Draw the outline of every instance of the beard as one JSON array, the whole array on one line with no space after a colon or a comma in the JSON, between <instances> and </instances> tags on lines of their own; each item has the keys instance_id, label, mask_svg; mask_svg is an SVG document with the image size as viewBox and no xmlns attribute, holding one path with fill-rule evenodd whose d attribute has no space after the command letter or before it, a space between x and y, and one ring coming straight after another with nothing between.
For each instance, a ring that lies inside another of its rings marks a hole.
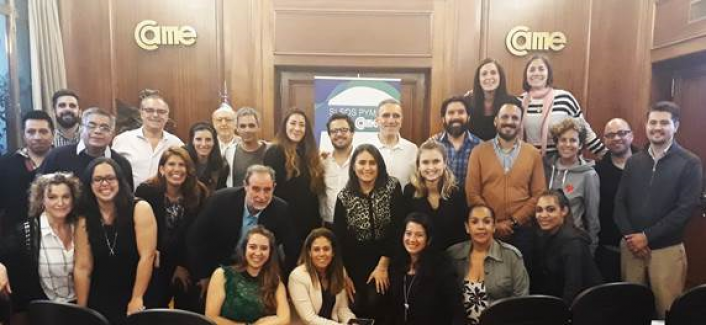
<instances>
[{"instance_id":1,"label":"beard","mask_svg":"<svg viewBox=\"0 0 706 325\"><path fill-rule=\"evenodd\" d=\"M62 127L66 129L73 128L78 122L78 116L70 112L66 112L56 117L56 120L58 124Z\"/></svg>"},{"instance_id":2,"label":"beard","mask_svg":"<svg viewBox=\"0 0 706 325\"><path fill-rule=\"evenodd\" d=\"M460 121L451 121L451 123L443 122L444 128L448 134L450 134L453 138L458 137L465 133L468 129L468 123L464 123Z\"/></svg>"},{"instance_id":3,"label":"beard","mask_svg":"<svg viewBox=\"0 0 706 325\"><path fill-rule=\"evenodd\" d=\"M509 125L501 125L501 126L497 131L498 136L504 140L507 141L511 141L517 138L518 133L516 127ZM504 128L511 128L515 131L510 134L511 133L503 133L502 130Z\"/></svg>"}]
</instances>

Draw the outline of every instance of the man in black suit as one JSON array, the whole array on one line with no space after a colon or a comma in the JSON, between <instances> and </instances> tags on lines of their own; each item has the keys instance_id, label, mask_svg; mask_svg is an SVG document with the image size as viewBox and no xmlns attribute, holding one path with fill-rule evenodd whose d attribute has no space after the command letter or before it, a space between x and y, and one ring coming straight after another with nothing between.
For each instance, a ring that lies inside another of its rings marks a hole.
<instances>
[{"instance_id":1,"label":"man in black suit","mask_svg":"<svg viewBox=\"0 0 706 325\"><path fill-rule=\"evenodd\" d=\"M277 240L277 246L282 245L285 253L285 264L283 268L285 275L294 267L299 254L300 245L295 234L288 210L288 204L283 200L274 196L275 181L275 173L272 168L261 165L251 165L246 172L243 187L225 188L214 193L205 204L202 211L192 226L187 237L188 254L195 273L194 277L198 279L203 293L207 289L210 276L219 265L230 265L234 263L235 251L238 244L250 228L260 224L272 232Z\"/></svg>"}]
</instances>

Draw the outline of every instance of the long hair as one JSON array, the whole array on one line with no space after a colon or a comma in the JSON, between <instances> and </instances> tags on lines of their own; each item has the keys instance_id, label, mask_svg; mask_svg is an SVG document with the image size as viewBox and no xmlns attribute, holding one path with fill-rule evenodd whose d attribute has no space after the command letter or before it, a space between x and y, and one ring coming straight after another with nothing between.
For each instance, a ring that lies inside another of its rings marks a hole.
<instances>
[{"instance_id":1,"label":"long hair","mask_svg":"<svg viewBox=\"0 0 706 325\"><path fill-rule=\"evenodd\" d=\"M260 224L248 230L245 237L236 248L237 259L234 268L239 272L245 272L247 268L247 260L245 254L247 245L252 235L257 234L264 236L268 239L270 250L269 257L257 277L260 287L260 292L262 300L268 313L273 313L277 310L276 292L280 282L280 273L278 251L275 241L275 235Z\"/></svg>"},{"instance_id":2,"label":"long hair","mask_svg":"<svg viewBox=\"0 0 706 325\"><path fill-rule=\"evenodd\" d=\"M480 82L480 71L483 66L487 64L494 64L498 71L499 84L495 92L492 105L494 114L496 114L502 104L508 101L510 96L508 95L506 81L506 76L503 68L496 59L486 58L480 62L475 72L472 100L470 109L471 120L475 114L483 114L485 99L485 95Z\"/></svg>"},{"instance_id":3,"label":"long hair","mask_svg":"<svg viewBox=\"0 0 706 325\"><path fill-rule=\"evenodd\" d=\"M201 200L209 190L203 183L198 180L194 164L189 153L186 149L178 147L170 147L164 152L159 161L159 167L164 167L170 157L177 157L183 160L186 167L186 176L183 184L181 185L180 190L183 197L183 202L184 206L187 210L191 210L195 209L202 204ZM165 176L159 173L145 181L145 183L158 189L162 192L166 192L167 183Z\"/></svg>"},{"instance_id":4,"label":"long hair","mask_svg":"<svg viewBox=\"0 0 706 325\"><path fill-rule=\"evenodd\" d=\"M429 194L429 190L423 177L420 170L420 161L421 155L424 150L437 151L442 155L444 166L443 174L438 184L438 188L441 198L448 200L455 191L458 190L458 186L456 178L450 169L447 164L447 153L445 147L437 141L433 139L429 139L422 144L417 152L416 165L416 171L412 174L410 183L415 187L414 198L420 198L425 197Z\"/></svg>"},{"instance_id":5,"label":"long hair","mask_svg":"<svg viewBox=\"0 0 706 325\"><path fill-rule=\"evenodd\" d=\"M361 153L366 152L372 155L377 164L377 176L375 181L374 190L384 186L388 181L390 177L387 171L385 162L380 152L374 145L368 144L361 144L355 148L351 156L349 168L349 179L346 188L356 193L361 194L360 182L355 170L356 159Z\"/></svg>"},{"instance_id":6,"label":"long hair","mask_svg":"<svg viewBox=\"0 0 706 325\"><path fill-rule=\"evenodd\" d=\"M302 248L298 264L304 264L308 272L315 287L320 287L320 282L319 275L313 263L310 253L314 241L319 238L326 238L331 244L333 256L331 262L325 271L326 275L329 280L329 289L334 295L344 290L344 269L340 246L334 234L331 230L324 228L318 228L313 230L307 237Z\"/></svg>"},{"instance_id":7,"label":"long hair","mask_svg":"<svg viewBox=\"0 0 706 325\"><path fill-rule=\"evenodd\" d=\"M288 180L297 177L301 174L301 164L303 163L307 165L310 178L309 188L313 193L320 194L325 190L324 177L324 170L313 133L313 125L303 111L297 108L292 108L283 118L273 143L281 146L284 152L285 158L286 179ZM304 136L300 143L296 143L289 139L286 133L287 124L293 115L299 115L303 117L305 121L305 127ZM298 149L302 154L301 161L299 158Z\"/></svg>"},{"instance_id":8,"label":"long hair","mask_svg":"<svg viewBox=\"0 0 706 325\"><path fill-rule=\"evenodd\" d=\"M93 177L95 169L98 165L106 164L110 166L113 170L117 179L118 185L118 192L113 200L116 210L116 224L122 227L132 222L134 199L133 193L127 181L125 174L116 161L110 158L103 157L99 157L90 162L85 170L81 178L82 182L88 189L83 191L81 198L80 213L87 217L96 216L100 216L100 212L96 196L92 189Z\"/></svg>"},{"instance_id":9,"label":"long hair","mask_svg":"<svg viewBox=\"0 0 706 325\"><path fill-rule=\"evenodd\" d=\"M213 147L209 155L206 169L203 175L197 175L199 179L207 186L215 188L215 182L219 182L217 178L226 165L226 163L223 158L220 151L220 146L216 130L211 124L203 122L199 122L193 125L192 125L189 131L189 139L185 147L191 158L194 164L198 164L198 155L194 143L194 138L197 131L208 131L211 135L214 141Z\"/></svg>"},{"instance_id":10,"label":"long hair","mask_svg":"<svg viewBox=\"0 0 706 325\"><path fill-rule=\"evenodd\" d=\"M79 199L81 195L81 185L79 179L71 173L61 172L39 175L30 186L29 195L29 217L38 217L45 210L43 202L45 196L51 187L61 185L66 185L70 191L72 208L66 219L67 222L72 223L76 220L76 210L79 204Z\"/></svg>"},{"instance_id":11,"label":"long hair","mask_svg":"<svg viewBox=\"0 0 706 325\"><path fill-rule=\"evenodd\" d=\"M431 245L433 238L433 225L430 218L427 214L420 212L411 212L405 219L402 228L401 235L398 240L403 241L405 229L409 223L415 223L419 225L424 229L427 239L426 245L419 255L416 267L417 274L424 276L431 274L436 266L435 258L438 253ZM404 245L397 246L402 248L398 254L399 257L395 263L395 268L399 271L407 271L411 266L411 258L408 252L404 249Z\"/></svg>"}]
</instances>

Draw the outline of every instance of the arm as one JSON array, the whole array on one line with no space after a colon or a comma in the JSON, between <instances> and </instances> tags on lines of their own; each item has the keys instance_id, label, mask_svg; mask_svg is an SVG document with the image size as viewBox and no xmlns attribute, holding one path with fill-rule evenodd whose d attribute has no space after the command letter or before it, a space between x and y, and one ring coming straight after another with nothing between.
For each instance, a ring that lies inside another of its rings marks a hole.
<instances>
[{"instance_id":1,"label":"arm","mask_svg":"<svg viewBox=\"0 0 706 325\"><path fill-rule=\"evenodd\" d=\"M290 313L286 290L284 285L280 282L276 292L277 308L276 315L263 317L254 323L254 325L286 325L290 323Z\"/></svg>"},{"instance_id":2,"label":"arm","mask_svg":"<svg viewBox=\"0 0 706 325\"><path fill-rule=\"evenodd\" d=\"M600 230L599 210L600 202L600 181L596 171L591 171L587 176L584 186L585 186L584 193L585 215L584 213L585 221L584 219L591 241L590 250L593 256L597 248L599 239L598 237Z\"/></svg>"},{"instance_id":3,"label":"arm","mask_svg":"<svg viewBox=\"0 0 706 325\"><path fill-rule=\"evenodd\" d=\"M284 152L279 145L275 145L268 148L265 153L263 159L263 164L272 168L275 170L275 180L277 184L282 184L286 181L287 177L285 166L285 161ZM277 188L275 186L275 191ZM277 193L274 194L277 195Z\"/></svg>"},{"instance_id":4,"label":"arm","mask_svg":"<svg viewBox=\"0 0 706 325\"><path fill-rule=\"evenodd\" d=\"M513 291L512 296L515 297L525 296L529 295L529 276L524 264L522 256L512 260L511 264L513 287Z\"/></svg>"},{"instance_id":5,"label":"arm","mask_svg":"<svg viewBox=\"0 0 706 325\"><path fill-rule=\"evenodd\" d=\"M292 303L301 319L305 324L312 325L337 325L340 324L328 319L318 316L318 312L314 307L310 299L309 291L314 289L308 274L305 273L303 268L299 268L290 275L288 287ZM320 294L320 291L315 291L314 294ZM342 295L337 295L337 299Z\"/></svg>"},{"instance_id":6,"label":"arm","mask_svg":"<svg viewBox=\"0 0 706 325\"><path fill-rule=\"evenodd\" d=\"M564 285L562 297L567 304L571 304L576 296L584 289L596 283L591 283L586 280L588 269L586 262L593 263L593 259L590 253L588 245L577 239L567 242L561 252L562 256L563 264Z\"/></svg>"},{"instance_id":7,"label":"arm","mask_svg":"<svg viewBox=\"0 0 706 325\"><path fill-rule=\"evenodd\" d=\"M210 281L206 298L205 309L205 316L213 321L218 325L244 325L244 323L238 323L220 316L223 303L225 299L225 287L224 289L225 281L224 272L222 268L219 268L214 271Z\"/></svg>"},{"instance_id":8,"label":"arm","mask_svg":"<svg viewBox=\"0 0 706 325\"><path fill-rule=\"evenodd\" d=\"M221 214L218 207L217 196L213 196L207 200L198 216L186 234L187 256L191 267L194 273L195 278L200 280L209 278L214 269L216 269L218 264L218 246L221 242L218 237L215 230L218 229L218 219ZM205 286L202 290L206 290Z\"/></svg>"},{"instance_id":9,"label":"arm","mask_svg":"<svg viewBox=\"0 0 706 325\"><path fill-rule=\"evenodd\" d=\"M527 200L513 216L520 224L525 224L530 221L531 221L535 214L535 210L539 197L547 188L546 180L545 178L543 161L539 152L533 150L531 155L533 160L532 173L530 179L530 183L528 184L531 198Z\"/></svg>"},{"instance_id":10,"label":"arm","mask_svg":"<svg viewBox=\"0 0 706 325\"><path fill-rule=\"evenodd\" d=\"M144 309L143 296L149 284L152 275L153 265L155 256L157 237L157 227L152 209L148 203L144 201L140 201L135 204L134 219L135 236L139 258L136 274L135 282L133 288L132 297L128 305L127 313L131 314Z\"/></svg>"},{"instance_id":11,"label":"arm","mask_svg":"<svg viewBox=\"0 0 706 325\"><path fill-rule=\"evenodd\" d=\"M635 232L629 220L628 215L629 212L628 207L628 199L629 183L631 183L631 169L631 159L628 159L622 175L614 201L614 205L613 218L622 235L625 236L629 235Z\"/></svg>"},{"instance_id":12,"label":"arm","mask_svg":"<svg viewBox=\"0 0 706 325\"><path fill-rule=\"evenodd\" d=\"M6 269L4 265L0 263L0 296L5 296L11 294L12 292Z\"/></svg>"},{"instance_id":13,"label":"arm","mask_svg":"<svg viewBox=\"0 0 706 325\"><path fill-rule=\"evenodd\" d=\"M77 298L77 305L84 307L86 307L89 295L91 276L93 265L93 259L89 241L88 238L85 217L80 217L74 231L75 256L74 267L74 281L75 291Z\"/></svg>"},{"instance_id":14,"label":"arm","mask_svg":"<svg viewBox=\"0 0 706 325\"><path fill-rule=\"evenodd\" d=\"M467 169L467 178L465 186L466 196L468 206L472 206L481 204L486 206L486 203L482 196L481 164L480 163L480 146L476 146L472 151L470 157Z\"/></svg>"}]
</instances>

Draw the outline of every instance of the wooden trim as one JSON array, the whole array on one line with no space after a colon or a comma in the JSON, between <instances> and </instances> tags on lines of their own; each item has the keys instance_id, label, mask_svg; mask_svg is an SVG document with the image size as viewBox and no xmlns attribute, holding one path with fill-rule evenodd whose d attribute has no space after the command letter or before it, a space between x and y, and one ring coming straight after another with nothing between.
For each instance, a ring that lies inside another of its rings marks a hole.
<instances>
[{"instance_id":1,"label":"wooden trim","mask_svg":"<svg viewBox=\"0 0 706 325\"><path fill-rule=\"evenodd\" d=\"M114 0L108 0L109 33L110 55L110 65L111 87L110 93L111 95L110 108L103 108L109 110L117 116L117 109L116 102L118 86L119 77L117 73L117 68L116 55L117 57L115 42L115 19Z\"/></svg>"},{"instance_id":2,"label":"wooden trim","mask_svg":"<svg viewBox=\"0 0 706 325\"><path fill-rule=\"evenodd\" d=\"M589 0L588 7L588 17L586 25L585 23L586 31L586 47L585 51L584 72L583 85L581 90L583 94L584 106L584 113L588 118L588 110L590 110L589 83L591 48L592 22L594 9L593 11L594 0Z\"/></svg>"},{"instance_id":3,"label":"wooden trim","mask_svg":"<svg viewBox=\"0 0 706 325\"><path fill-rule=\"evenodd\" d=\"M706 34L693 38L688 41L671 46L667 47L653 48L651 52L652 56L651 62L654 63L678 57L687 55L706 50Z\"/></svg>"},{"instance_id":4,"label":"wooden trim","mask_svg":"<svg viewBox=\"0 0 706 325\"><path fill-rule=\"evenodd\" d=\"M281 56L313 56L336 57L374 57L381 58L379 57L388 58L431 58L433 54L429 53L407 54L383 53L340 53L318 52L283 52L275 51L274 55Z\"/></svg>"}]
</instances>

